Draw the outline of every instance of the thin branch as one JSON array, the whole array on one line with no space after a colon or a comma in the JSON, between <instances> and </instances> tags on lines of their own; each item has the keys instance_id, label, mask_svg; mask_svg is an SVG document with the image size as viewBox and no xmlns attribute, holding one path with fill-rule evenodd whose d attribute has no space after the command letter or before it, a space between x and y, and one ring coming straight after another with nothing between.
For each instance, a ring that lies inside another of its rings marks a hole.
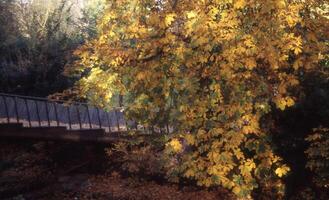
<instances>
[{"instance_id":1,"label":"thin branch","mask_svg":"<svg viewBox=\"0 0 329 200\"><path fill-rule=\"evenodd\" d=\"M172 7L173 11L176 7L178 2L178 0L174 0Z\"/></svg>"}]
</instances>

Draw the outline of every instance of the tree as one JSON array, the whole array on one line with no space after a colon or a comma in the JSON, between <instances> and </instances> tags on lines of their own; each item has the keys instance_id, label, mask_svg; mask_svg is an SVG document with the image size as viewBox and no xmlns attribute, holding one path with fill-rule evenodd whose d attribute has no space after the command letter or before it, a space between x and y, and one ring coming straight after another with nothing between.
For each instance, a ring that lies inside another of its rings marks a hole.
<instances>
[{"instance_id":1,"label":"tree","mask_svg":"<svg viewBox=\"0 0 329 200\"><path fill-rule=\"evenodd\" d=\"M84 3L82 11L82 16L80 19L80 23L78 24L80 27L83 37L87 39L92 39L96 37L97 35L97 21L103 14L106 4L106 0L85 0Z\"/></svg>"},{"instance_id":2,"label":"tree","mask_svg":"<svg viewBox=\"0 0 329 200\"><path fill-rule=\"evenodd\" d=\"M199 185L209 186L220 185L230 189L240 197L248 197L255 188L269 184L261 184L272 181L279 194L283 188L280 178L289 171L289 167L283 164L281 158L274 153L268 128L262 118L274 108L284 110L292 106L298 101L299 81L307 72L324 70L317 64L328 55L328 5L326 1L318 0L307 1L265 0L239 0L235 1L223 0L188 1L184 0L122 0L108 2L108 8L99 23L99 34L97 38L88 42L75 52L81 59L69 71L79 74L82 78L77 84L81 96L105 107L117 89L125 96L129 116L134 118L147 125L156 125L161 127L168 123L174 127L176 135L182 135L190 146L190 151L185 152L177 171L183 176L196 180Z\"/></svg>"},{"instance_id":3,"label":"tree","mask_svg":"<svg viewBox=\"0 0 329 200\"><path fill-rule=\"evenodd\" d=\"M52 1L42 0L4 0L0 2L0 59L0 90L4 92L19 93L29 95L46 96L52 93L60 91L72 85L72 80L62 74L64 66L74 60L71 52L87 38L92 38L95 34L93 30L96 26L91 19L101 14L105 2L100 0L86 0L82 1L68 0L56 0ZM91 3L97 2L96 6Z\"/></svg>"}]
</instances>

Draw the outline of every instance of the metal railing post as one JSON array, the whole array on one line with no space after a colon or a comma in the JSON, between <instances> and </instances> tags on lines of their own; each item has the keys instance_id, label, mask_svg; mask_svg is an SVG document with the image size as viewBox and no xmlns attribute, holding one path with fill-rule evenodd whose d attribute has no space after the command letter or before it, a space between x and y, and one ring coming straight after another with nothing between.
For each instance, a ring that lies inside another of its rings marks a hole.
<instances>
[{"instance_id":1,"label":"metal railing post","mask_svg":"<svg viewBox=\"0 0 329 200\"><path fill-rule=\"evenodd\" d=\"M55 113L56 123L57 121L57 126L61 125L59 124L58 113L56 104L58 104L54 102L53 104Z\"/></svg>"},{"instance_id":2,"label":"metal railing post","mask_svg":"<svg viewBox=\"0 0 329 200\"><path fill-rule=\"evenodd\" d=\"M115 108L115 116L117 124L118 132L120 131L120 125L117 113L117 111Z\"/></svg>"},{"instance_id":3,"label":"metal railing post","mask_svg":"<svg viewBox=\"0 0 329 200\"><path fill-rule=\"evenodd\" d=\"M19 123L19 114L17 106L17 97L12 98L14 99L14 106L15 110L16 118L17 123Z\"/></svg>"},{"instance_id":4,"label":"metal railing post","mask_svg":"<svg viewBox=\"0 0 329 200\"><path fill-rule=\"evenodd\" d=\"M89 109L88 105L86 105L87 113L88 120L90 129L92 129L91 119L89 111Z\"/></svg>"},{"instance_id":5,"label":"metal railing post","mask_svg":"<svg viewBox=\"0 0 329 200\"><path fill-rule=\"evenodd\" d=\"M134 125L135 123L135 129L138 130L138 124L135 120Z\"/></svg>"},{"instance_id":6,"label":"metal railing post","mask_svg":"<svg viewBox=\"0 0 329 200\"><path fill-rule=\"evenodd\" d=\"M7 122L10 123L10 118L8 109L8 105L6 99L6 97L4 96L2 96L5 106L5 110L7 118Z\"/></svg>"},{"instance_id":7,"label":"metal railing post","mask_svg":"<svg viewBox=\"0 0 329 200\"><path fill-rule=\"evenodd\" d=\"M50 127L50 121L49 112L48 103L49 102L45 101L46 112L48 124L48 127Z\"/></svg>"},{"instance_id":8,"label":"metal railing post","mask_svg":"<svg viewBox=\"0 0 329 200\"><path fill-rule=\"evenodd\" d=\"M29 127L32 127L30 114L29 107L27 101L27 99L24 99L25 104L27 112L28 119L29 125Z\"/></svg>"},{"instance_id":9,"label":"metal railing post","mask_svg":"<svg viewBox=\"0 0 329 200\"><path fill-rule=\"evenodd\" d=\"M108 122L109 133L111 133L111 125L109 117L109 113L108 112L104 112L106 113L107 122Z\"/></svg>"},{"instance_id":10,"label":"metal railing post","mask_svg":"<svg viewBox=\"0 0 329 200\"><path fill-rule=\"evenodd\" d=\"M38 121L40 128L41 126L41 122L39 110L38 106L37 101L34 100L34 101L36 108Z\"/></svg>"},{"instance_id":11,"label":"metal railing post","mask_svg":"<svg viewBox=\"0 0 329 200\"><path fill-rule=\"evenodd\" d=\"M70 114L70 110L68 106L67 107L68 117L69 125L69 129L72 130L71 119Z\"/></svg>"},{"instance_id":12,"label":"metal railing post","mask_svg":"<svg viewBox=\"0 0 329 200\"><path fill-rule=\"evenodd\" d=\"M97 114L97 115L99 123L99 127L102 128L102 125L100 115L99 108L98 107L96 108Z\"/></svg>"},{"instance_id":13,"label":"metal railing post","mask_svg":"<svg viewBox=\"0 0 329 200\"><path fill-rule=\"evenodd\" d=\"M127 120L126 121L125 117L123 117L124 122L125 120L125 122L127 132L129 130ZM124 112L123 115L124 116Z\"/></svg>"},{"instance_id":14,"label":"metal railing post","mask_svg":"<svg viewBox=\"0 0 329 200\"><path fill-rule=\"evenodd\" d=\"M75 105L76 107L77 115L80 129L82 129L82 126L80 114L79 107L78 106L80 105Z\"/></svg>"}]
</instances>

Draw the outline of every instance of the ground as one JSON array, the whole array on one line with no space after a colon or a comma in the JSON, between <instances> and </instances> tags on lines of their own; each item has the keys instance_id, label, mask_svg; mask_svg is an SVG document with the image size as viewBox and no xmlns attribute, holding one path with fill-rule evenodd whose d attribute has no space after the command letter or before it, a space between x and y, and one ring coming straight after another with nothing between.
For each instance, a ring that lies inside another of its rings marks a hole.
<instances>
[{"instance_id":1,"label":"ground","mask_svg":"<svg viewBox=\"0 0 329 200\"><path fill-rule=\"evenodd\" d=\"M156 199L163 200L167 199L200 200L217 200L234 199L231 193L223 189L214 189L208 190L191 186L174 184L147 177L130 176L129 174L124 174L108 160L104 152L104 146L96 144L77 144L59 142L13 141L0 141L0 199L17 200L38 200L45 199L49 200L64 199L74 199L139 200Z\"/></svg>"}]
</instances>

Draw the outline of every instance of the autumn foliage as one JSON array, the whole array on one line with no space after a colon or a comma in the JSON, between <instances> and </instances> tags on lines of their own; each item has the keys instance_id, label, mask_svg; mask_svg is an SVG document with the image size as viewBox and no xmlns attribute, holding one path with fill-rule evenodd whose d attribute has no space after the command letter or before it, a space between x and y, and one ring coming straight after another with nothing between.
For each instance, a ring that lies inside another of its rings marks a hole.
<instances>
[{"instance_id":1,"label":"autumn foliage","mask_svg":"<svg viewBox=\"0 0 329 200\"><path fill-rule=\"evenodd\" d=\"M67 70L83 76L77 85L82 96L101 106L108 106L113 94L119 93L124 95L128 115L143 124L161 127L168 123L173 127L175 138L166 146L172 146L172 155L180 154L175 172L179 176L195 180L199 185L208 187L220 185L231 190L239 197L249 198L253 190L260 187L272 187L280 197L284 191L284 186L280 180L290 169L274 151L267 125L262 119L274 109L284 110L294 105L298 100L300 77L309 72L322 70L320 62L327 57L329 27L327 2L323 0L300 1L294 0L187 0L119 0L109 1L106 13L99 22L99 35L97 39L88 42L76 51L76 55L80 58L75 65Z\"/></svg>"}]
</instances>

